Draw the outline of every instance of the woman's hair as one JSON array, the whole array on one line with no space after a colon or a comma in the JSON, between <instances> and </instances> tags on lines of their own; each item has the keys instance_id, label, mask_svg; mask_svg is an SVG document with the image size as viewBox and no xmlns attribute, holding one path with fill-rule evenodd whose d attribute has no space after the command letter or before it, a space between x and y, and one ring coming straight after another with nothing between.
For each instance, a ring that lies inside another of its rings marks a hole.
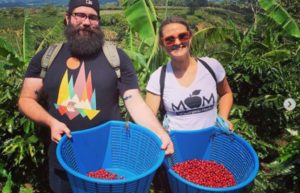
<instances>
[{"instance_id":1,"label":"woman's hair","mask_svg":"<svg viewBox=\"0 0 300 193\"><path fill-rule=\"evenodd\" d=\"M188 24L186 20L181 17L177 16L172 16L167 18L161 23L161 24L159 28L159 37L162 38L163 36L163 29L166 25L174 23L178 23L184 25L191 34L192 34L192 31Z\"/></svg>"}]
</instances>

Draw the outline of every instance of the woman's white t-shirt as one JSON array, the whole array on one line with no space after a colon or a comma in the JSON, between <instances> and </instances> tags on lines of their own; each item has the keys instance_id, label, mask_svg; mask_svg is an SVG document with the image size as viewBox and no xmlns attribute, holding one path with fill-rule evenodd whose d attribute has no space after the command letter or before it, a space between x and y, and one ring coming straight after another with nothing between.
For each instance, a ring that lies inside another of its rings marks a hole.
<instances>
[{"instance_id":1,"label":"woman's white t-shirt","mask_svg":"<svg viewBox=\"0 0 300 193\"><path fill-rule=\"evenodd\" d=\"M192 130L206 128L215 124L217 113L217 106L218 96L217 94L216 83L211 73L198 61L197 64L197 71L196 76L192 84L187 87L181 86L178 82L175 76L170 61L167 65L166 69L165 84L163 98L164 105L169 123L169 130ZM225 76L225 71L222 65L215 59L206 57L200 58L205 61L212 69L216 76L217 82L219 82L223 80ZM160 85L159 81L162 67L160 67L151 75L146 88L148 91L161 96L160 89Z\"/></svg>"}]
</instances>

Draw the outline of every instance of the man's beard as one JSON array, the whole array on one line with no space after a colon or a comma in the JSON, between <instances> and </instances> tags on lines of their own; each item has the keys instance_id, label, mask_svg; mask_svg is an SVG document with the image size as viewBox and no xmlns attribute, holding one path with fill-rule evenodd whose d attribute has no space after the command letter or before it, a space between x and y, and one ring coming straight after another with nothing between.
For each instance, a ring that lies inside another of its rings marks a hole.
<instances>
[{"instance_id":1,"label":"man's beard","mask_svg":"<svg viewBox=\"0 0 300 193\"><path fill-rule=\"evenodd\" d=\"M100 27L93 28L89 27L75 27L70 24L66 26L64 33L70 45L71 53L72 55L76 57L83 58L92 57L100 53L101 49L104 42L104 34L100 28ZM83 36L80 32L84 33Z\"/></svg>"}]
</instances>

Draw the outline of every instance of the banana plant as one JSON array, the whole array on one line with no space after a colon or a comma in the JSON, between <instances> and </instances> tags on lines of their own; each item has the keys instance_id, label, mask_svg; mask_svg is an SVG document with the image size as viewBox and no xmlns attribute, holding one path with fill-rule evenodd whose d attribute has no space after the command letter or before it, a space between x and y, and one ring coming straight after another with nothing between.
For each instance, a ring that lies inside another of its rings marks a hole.
<instances>
[{"instance_id":1,"label":"banana plant","mask_svg":"<svg viewBox=\"0 0 300 193\"><path fill-rule=\"evenodd\" d=\"M163 52L159 45L158 37L158 33L159 23L155 8L153 2L150 0L124 0L124 10L125 16L128 22L130 29L125 50L129 56L130 56L134 63L139 75L139 80L143 89L147 81L151 72L161 65L165 63L167 58ZM137 38L140 41L136 41Z\"/></svg>"}]
</instances>

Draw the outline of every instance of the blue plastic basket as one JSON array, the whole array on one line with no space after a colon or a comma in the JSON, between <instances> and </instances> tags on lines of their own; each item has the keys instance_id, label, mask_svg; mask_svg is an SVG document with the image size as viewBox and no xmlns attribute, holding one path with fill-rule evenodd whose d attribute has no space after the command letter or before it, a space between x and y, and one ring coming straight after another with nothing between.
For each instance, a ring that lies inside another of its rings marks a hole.
<instances>
[{"instance_id":1,"label":"blue plastic basket","mask_svg":"<svg viewBox=\"0 0 300 193\"><path fill-rule=\"evenodd\" d=\"M59 162L66 171L73 191L75 193L134 193L148 193L155 172L159 166L163 163L164 157L164 151L160 149L161 143L159 138L153 133L147 129L132 123L127 123L119 121L111 121L101 125L90 129L73 132L71 140L65 136L61 139L57 147L56 153ZM86 175L88 172L98 170L102 168L125 178L121 179L111 180L93 178Z\"/></svg>"},{"instance_id":2,"label":"blue plastic basket","mask_svg":"<svg viewBox=\"0 0 300 193\"><path fill-rule=\"evenodd\" d=\"M253 148L241 137L234 133L225 132L216 127L209 127L211 128L193 131L172 131L170 135L174 144L175 152L171 157L166 157L164 163L168 170L168 178L172 192L173 193L196 193L219 192L247 192L250 188L258 172L259 164L257 155ZM223 165L233 174L237 184L234 186L223 188L211 188L195 184L183 178L172 170L172 166L177 163L183 162L187 160L193 160L191 159L212 160Z\"/></svg>"}]
</instances>

